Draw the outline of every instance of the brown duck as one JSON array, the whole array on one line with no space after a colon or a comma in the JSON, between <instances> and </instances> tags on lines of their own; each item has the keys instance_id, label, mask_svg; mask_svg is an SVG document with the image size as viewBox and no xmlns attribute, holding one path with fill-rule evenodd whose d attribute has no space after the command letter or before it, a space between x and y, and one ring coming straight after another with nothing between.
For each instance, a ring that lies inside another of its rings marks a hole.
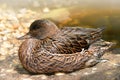
<instances>
[{"instance_id":1,"label":"brown duck","mask_svg":"<svg viewBox=\"0 0 120 80\"><path fill-rule=\"evenodd\" d=\"M19 58L22 64L25 69L32 73L45 73L64 72L71 72L80 69L95 65L95 64L99 62L99 58L103 55L104 52L112 46L112 43L101 40L101 34L103 30L103 28L99 28L95 29L91 28L71 27L67 27L60 29L52 22L48 20L43 19L41 20L35 20L30 26L29 32L25 35L19 38L20 40L25 39L25 40L21 45L19 48Z\"/></svg>"}]
</instances>

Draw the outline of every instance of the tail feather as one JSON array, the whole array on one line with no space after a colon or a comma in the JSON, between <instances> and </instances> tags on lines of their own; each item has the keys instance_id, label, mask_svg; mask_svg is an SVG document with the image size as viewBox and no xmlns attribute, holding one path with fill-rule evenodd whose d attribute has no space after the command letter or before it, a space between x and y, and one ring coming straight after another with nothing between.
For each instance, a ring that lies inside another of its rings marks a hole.
<instances>
[{"instance_id":1,"label":"tail feather","mask_svg":"<svg viewBox=\"0 0 120 80\"><path fill-rule=\"evenodd\" d=\"M97 28L96 30L88 32L88 34L86 35L84 35L84 39L86 39L89 45L90 44L91 44L95 42L100 39L101 39L103 30L106 28L103 27L101 28Z\"/></svg>"}]
</instances>

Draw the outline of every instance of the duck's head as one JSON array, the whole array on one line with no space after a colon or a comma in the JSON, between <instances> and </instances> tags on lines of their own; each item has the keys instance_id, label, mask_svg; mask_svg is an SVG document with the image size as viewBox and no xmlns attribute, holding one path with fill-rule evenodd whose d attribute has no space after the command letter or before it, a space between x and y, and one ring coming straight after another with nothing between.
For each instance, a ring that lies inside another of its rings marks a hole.
<instances>
[{"instance_id":1,"label":"duck's head","mask_svg":"<svg viewBox=\"0 0 120 80\"><path fill-rule=\"evenodd\" d=\"M55 34L57 34L55 33L59 31L59 30L57 26L52 22L48 20L44 19L40 20L36 20L30 25L29 32L27 33L23 36L17 39L23 40L21 39L25 39L34 38L41 39L50 38L51 37Z\"/></svg>"}]
</instances>

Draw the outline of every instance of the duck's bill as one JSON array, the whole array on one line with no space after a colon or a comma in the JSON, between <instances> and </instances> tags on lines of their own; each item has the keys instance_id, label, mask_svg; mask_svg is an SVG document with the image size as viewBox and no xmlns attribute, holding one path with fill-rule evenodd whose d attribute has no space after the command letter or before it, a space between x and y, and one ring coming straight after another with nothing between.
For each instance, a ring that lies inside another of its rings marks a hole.
<instances>
[{"instance_id":1,"label":"duck's bill","mask_svg":"<svg viewBox=\"0 0 120 80\"><path fill-rule=\"evenodd\" d=\"M28 32L27 34L16 39L21 40L32 38L31 37L31 36Z\"/></svg>"}]
</instances>

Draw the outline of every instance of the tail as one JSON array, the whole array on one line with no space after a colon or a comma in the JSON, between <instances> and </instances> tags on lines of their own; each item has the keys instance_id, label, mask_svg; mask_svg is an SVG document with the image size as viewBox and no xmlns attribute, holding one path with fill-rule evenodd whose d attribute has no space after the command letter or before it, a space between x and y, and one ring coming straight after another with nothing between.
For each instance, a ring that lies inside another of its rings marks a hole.
<instances>
[{"instance_id":1,"label":"tail","mask_svg":"<svg viewBox=\"0 0 120 80\"><path fill-rule=\"evenodd\" d=\"M103 27L99 28L98 28L94 30L92 30L89 32L88 33L86 37L83 38L86 39L88 43L88 44L92 44L92 43L96 42L96 41L101 39L103 30L106 28Z\"/></svg>"}]
</instances>

